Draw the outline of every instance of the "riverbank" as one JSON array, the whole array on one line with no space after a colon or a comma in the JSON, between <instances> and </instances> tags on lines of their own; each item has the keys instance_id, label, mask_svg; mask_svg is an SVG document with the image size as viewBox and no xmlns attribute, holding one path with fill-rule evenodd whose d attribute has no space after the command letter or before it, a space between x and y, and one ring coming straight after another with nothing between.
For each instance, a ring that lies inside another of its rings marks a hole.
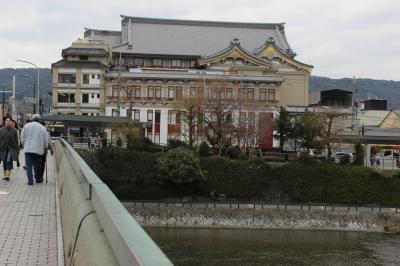
<instances>
[{"instance_id":1,"label":"riverbank","mask_svg":"<svg viewBox=\"0 0 400 266\"><path fill-rule=\"evenodd\" d=\"M129 202L124 202L125 207L142 226L165 227L187 227L210 228L231 228L254 229L287 229L320 230L355 231L364 232L395 232L399 233L400 219L400 213L376 213L318 210L288 210L266 209L223 209L178 207L136 206Z\"/></svg>"}]
</instances>

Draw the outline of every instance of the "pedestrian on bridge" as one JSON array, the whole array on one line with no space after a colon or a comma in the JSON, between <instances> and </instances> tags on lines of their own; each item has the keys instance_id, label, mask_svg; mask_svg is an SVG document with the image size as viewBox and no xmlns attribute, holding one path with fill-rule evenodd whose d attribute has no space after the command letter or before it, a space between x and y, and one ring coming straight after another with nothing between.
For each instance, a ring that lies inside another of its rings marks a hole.
<instances>
[{"instance_id":1,"label":"pedestrian on bridge","mask_svg":"<svg viewBox=\"0 0 400 266\"><path fill-rule=\"evenodd\" d=\"M4 177L1 179L9 181L11 177L11 172L13 168L13 161L18 161L19 151L19 144L17 131L13 125L12 118L6 117L4 120L4 126L0 130L0 157L3 162Z\"/></svg>"},{"instance_id":2,"label":"pedestrian on bridge","mask_svg":"<svg viewBox=\"0 0 400 266\"><path fill-rule=\"evenodd\" d=\"M47 131L45 127L39 123L40 119L40 115L36 114L32 115L33 121L25 125L22 130L21 137L21 144L23 145L25 156L25 163L28 180L28 185L33 185L33 179L35 179L37 184L43 182L43 178L41 174L43 172L41 168L42 166L42 157L47 149L49 144L48 139L48 135ZM32 167L34 172L34 177L32 171Z\"/></svg>"}]
</instances>

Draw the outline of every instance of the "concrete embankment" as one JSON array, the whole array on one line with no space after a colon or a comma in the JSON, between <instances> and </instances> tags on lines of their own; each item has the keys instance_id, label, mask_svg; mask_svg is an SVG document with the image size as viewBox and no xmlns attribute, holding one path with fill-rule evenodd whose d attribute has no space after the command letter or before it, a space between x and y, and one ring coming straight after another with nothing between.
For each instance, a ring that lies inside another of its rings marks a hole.
<instances>
[{"instance_id":1,"label":"concrete embankment","mask_svg":"<svg viewBox=\"0 0 400 266\"><path fill-rule=\"evenodd\" d=\"M137 221L143 226L172 227L198 227L235 228L258 229L262 228L269 229L285 229L328 230L379 232L395 231L391 229L400 226L400 214L392 213L374 213L352 212L314 210L310 211L306 210L284 210L262 209L222 209L179 207L135 206L131 203L125 201L124 205Z\"/></svg>"}]
</instances>

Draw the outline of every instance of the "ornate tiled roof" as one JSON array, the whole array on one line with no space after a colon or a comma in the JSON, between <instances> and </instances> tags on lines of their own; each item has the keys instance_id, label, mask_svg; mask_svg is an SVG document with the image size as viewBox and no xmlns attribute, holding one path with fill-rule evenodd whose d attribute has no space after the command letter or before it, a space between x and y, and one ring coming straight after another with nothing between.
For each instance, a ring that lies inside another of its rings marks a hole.
<instances>
[{"instance_id":1,"label":"ornate tiled roof","mask_svg":"<svg viewBox=\"0 0 400 266\"><path fill-rule=\"evenodd\" d=\"M113 45L113 52L144 54L207 56L225 48L227 41L237 38L241 40L241 46L248 51L253 51L264 44L270 37L274 38L276 46L282 51L287 51L288 55L293 56L295 55L287 41L284 29L284 23L252 23L230 22L203 21L185 20L161 19L132 17L122 15L121 31L106 31L85 29L85 36L94 40L102 40Z\"/></svg>"}]
</instances>

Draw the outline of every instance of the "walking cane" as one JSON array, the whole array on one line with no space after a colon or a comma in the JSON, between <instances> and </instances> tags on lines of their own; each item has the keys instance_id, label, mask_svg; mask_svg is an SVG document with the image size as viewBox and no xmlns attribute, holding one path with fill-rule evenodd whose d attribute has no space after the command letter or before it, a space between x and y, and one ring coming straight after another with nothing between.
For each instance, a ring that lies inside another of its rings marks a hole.
<instances>
[{"instance_id":1,"label":"walking cane","mask_svg":"<svg viewBox=\"0 0 400 266\"><path fill-rule=\"evenodd\" d=\"M46 157L45 166L45 171L46 183L48 183L47 172L47 159ZM46 156L47 158L47 153Z\"/></svg>"}]
</instances>

